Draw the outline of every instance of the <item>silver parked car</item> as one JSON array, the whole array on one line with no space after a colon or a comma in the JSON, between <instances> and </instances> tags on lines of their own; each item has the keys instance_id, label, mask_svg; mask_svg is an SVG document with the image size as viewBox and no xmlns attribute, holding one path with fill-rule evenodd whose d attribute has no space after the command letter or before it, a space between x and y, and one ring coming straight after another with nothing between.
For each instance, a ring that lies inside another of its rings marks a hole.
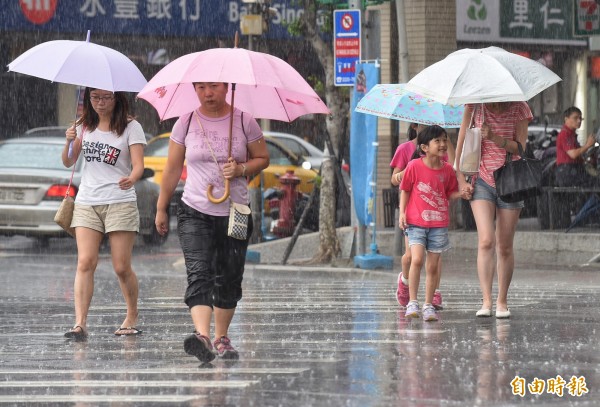
<instances>
[{"instance_id":1,"label":"silver parked car","mask_svg":"<svg viewBox=\"0 0 600 407\"><path fill-rule=\"evenodd\" d=\"M311 164L311 168L318 172L325 157L325 154L315 146L298 136L287 133L264 131L263 133L265 137L274 139L297 156L298 157L302 157Z\"/></svg>"},{"instance_id":2,"label":"silver parked car","mask_svg":"<svg viewBox=\"0 0 600 407\"><path fill-rule=\"evenodd\" d=\"M63 198L73 169L64 167L60 156L65 144L65 137L39 137L31 136L0 141L0 236L22 235L39 238L44 245L48 244L48 238L69 236L54 221L54 216ZM146 244L159 245L166 241L166 237L159 236L155 227L156 202L159 194L159 186L145 179L154 175L151 169L145 169L143 178L135 184L140 220L140 234ZM83 160L79 159L76 165L72 188L75 194L80 183Z\"/></svg>"}]
</instances>

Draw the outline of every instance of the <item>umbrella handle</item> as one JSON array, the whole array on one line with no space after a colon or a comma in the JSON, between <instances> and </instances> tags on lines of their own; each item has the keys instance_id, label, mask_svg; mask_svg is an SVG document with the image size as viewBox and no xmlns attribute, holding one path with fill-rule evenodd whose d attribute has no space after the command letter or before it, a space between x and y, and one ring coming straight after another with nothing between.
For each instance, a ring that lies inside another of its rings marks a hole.
<instances>
[{"instance_id":1,"label":"umbrella handle","mask_svg":"<svg viewBox=\"0 0 600 407\"><path fill-rule=\"evenodd\" d=\"M225 188L224 195L220 198L216 198L212 195L213 185L209 183L207 190L207 196L210 202L214 203L216 204L221 203L228 199L230 194L230 181L227 179L225 179Z\"/></svg>"}]
</instances>

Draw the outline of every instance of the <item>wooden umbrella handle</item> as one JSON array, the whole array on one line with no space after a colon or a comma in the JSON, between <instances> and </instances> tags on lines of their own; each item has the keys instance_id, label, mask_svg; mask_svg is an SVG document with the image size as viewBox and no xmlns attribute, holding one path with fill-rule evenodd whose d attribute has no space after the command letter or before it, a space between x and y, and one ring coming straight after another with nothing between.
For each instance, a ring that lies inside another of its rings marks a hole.
<instances>
[{"instance_id":1,"label":"wooden umbrella handle","mask_svg":"<svg viewBox=\"0 0 600 407\"><path fill-rule=\"evenodd\" d=\"M228 148L228 156L231 161L232 147L232 133L234 114L235 83L232 83L232 96L230 108L230 121L229 125ZM218 204L223 202L229 197L230 193L230 181L226 178L224 185L225 189L223 197L219 198L216 198L212 195L213 185L209 185L207 189L207 196L210 202Z\"/></svg>"},{"instance_id":2,"label":"wooden umbrella handle","mask_svg":"<svg viewBox=\"0 0 600 407\"><path fill-rule=\"evenodd\" d=\"M227 178L225 181L225 188L224 195L220 198L216 198L212 195L212 191L214 186L212 184L208 185L207 192L207 196L210 202L217 204L221 203L228 199L230 194L230 182Z\"/></svg>"}]
</instances>

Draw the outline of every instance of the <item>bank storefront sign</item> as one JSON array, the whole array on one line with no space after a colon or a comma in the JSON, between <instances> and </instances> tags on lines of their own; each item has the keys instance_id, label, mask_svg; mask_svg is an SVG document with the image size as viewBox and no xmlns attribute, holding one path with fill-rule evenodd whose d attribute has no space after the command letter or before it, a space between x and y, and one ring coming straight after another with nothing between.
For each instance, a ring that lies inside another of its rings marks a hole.
<instances>
[{"instance_id":1,"label":"bank storefront sign","mask_svg":"<svg viewBox=\"0 0 600 407\"><path fill-rule=\"evenodd\" d=\"M517 43L587 46L587 40L573 36L573 6L571 1L559 0L457 0L456 20L457 34L457 40L462 41Z\"/></svg>"},{"instance_id":2,"label":"bank storefront sign","mask_svg":"<svg viewBox=\"0 0 600 407\"><path fill-rule=\"evenodd\" d=\"M224 0L2 0L1 31L32 31L80 33L84 36L88 29L94 33L117 34L137 34L175 36L231 36L240 29L240 18L248 13L249 4L241 1ZM303 12L294 0L272 1L271 6L278 12L270 21L269 30L265 35L270 38L289 38L286 23L296 20Z\"/></svg>"}]
</instances>

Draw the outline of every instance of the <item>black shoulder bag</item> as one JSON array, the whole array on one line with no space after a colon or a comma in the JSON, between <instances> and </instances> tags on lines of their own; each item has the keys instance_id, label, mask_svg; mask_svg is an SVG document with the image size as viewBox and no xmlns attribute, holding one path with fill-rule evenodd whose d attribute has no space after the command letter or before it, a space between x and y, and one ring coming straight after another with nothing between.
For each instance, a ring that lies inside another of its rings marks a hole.
<instances>
[{"instance_id":1,"label":"black shoulder bag","mask_svg":"<svg viewBox=\"0 0 600 407\"><path fill-rule=\"evenodd\" d=\"M494 177L498 196L504 201L510 203L518 202L530 197L535 196L540 194L540 190L542 174L542 163L538 159L526 158L521 144L517 142L519 151L520 159L516 160L512 160L512 154L507 151L505 164L494 172Z\"/></svg>"}]
</instances>

